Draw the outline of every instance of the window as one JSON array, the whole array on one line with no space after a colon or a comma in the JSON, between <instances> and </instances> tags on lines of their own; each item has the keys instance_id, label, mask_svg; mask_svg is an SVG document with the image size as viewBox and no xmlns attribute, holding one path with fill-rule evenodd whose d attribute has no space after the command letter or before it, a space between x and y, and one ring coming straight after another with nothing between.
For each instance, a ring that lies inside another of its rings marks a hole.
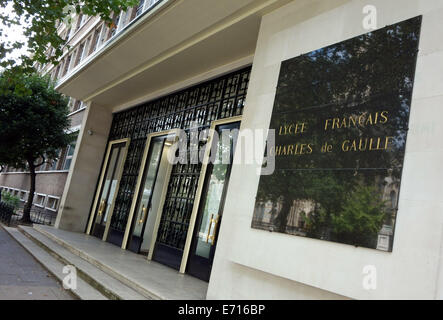
<instances>
[{"instance_id":1,"label":"window","mask_svg":"<svg viewBox=\"0 0 443 320\"><path fill-rule=\"evenodd\" d=\"M105 35L104 28L104 24L100 25L95 31L94 36L95 42L93 51L96 51L100 46L103 43L104 39L104 33ZM103 30L103 33L102 31Z\"/></svg>"},{"instance_id":2,"label":"window","mask_svg":"<svg viewBox=\"0 0 443 320\"><path fill-rule=\"evenodd\" d=\"M88 17L89 16L82 14L80 25L81 26L83 26L86 22Z\"/></svg>"},{"instance_id":3,"label":"window","mask_svg":"<svg viewBox=\"0 0 443 320\"><path fill-rule=\"evenodd\" d=\"M69 69L70 64L72 56L72 55L73 54L69 55L65 63L63 72L62 76L65 76L67 73Z\"/></svg>"},{"instance_id":4,"label":"window","mask_svg":"<svg viewBox=\"0 0 443 320\"><path fill-rule=\"evenodd\" d=\"M80 28L84 23L84 15L82 14L81 13L78 17L77 21L76 30L76 31L80 29Z\"/></svg>"},{"instance_id":5,"label":"window","mask_svg":"<svg viewBox=\"0 0 443 320\"><path fill-rule=\"evenodd\" d=\"M396 208L397 196L396 192L393 189L390 193L391 208L394 209Z\"/></svg>"},{"instance_id":6,"label":"window","mask_svg":"<svg viewBox=\"0 0 443 320\"><path fill-rule=\"evenodd\" d=\"M68 107L70 111L71 110L72 111L75 100L76 99L74 99L71 97L69 97Z\"/></svg>"},{"instance_id":7,"label":"window","mask_svg":"<svg viewBox=\"0 0 443 320\"><path fill-rule=\"evenodd\" d=\"M74 104L74 106L72 110L72 112L74 112L82 108L83 104L83 102L79 100L77 100Z\"/></svg>"},{"instance_id":8,"label":"window","mask_svg":"<svg viewBox=\"0 0 443 320\"><path fill-rule=\"evenodd\" d=\"M72 160L75 149L76 141L75 141L71 143L67 148L65 160L63 168L63 170L69 170Z\"/></svg>"},{"instance_id":9,"label":"window","mask_svg":"<svg viewBox=\"0 0 443 320\"><path fill-rule=\"evenodd\" d=\"M54 80L57 80L58 79L61 67L60 63L57 67L57 68L54 75Z\"/></svg>"},{"instance_id":10,"label":"window","mask_svg":"<svg viewBox=\"0 0 443 320\"><path fill-rule=\"evenodd\" d=\"M36 194L34 200L34 205L40 207L44 207L45 203L46 196L42 194Z\"/></svg>"},{"instance_id":11,"label":"window","mask_svg":"<svg viewBox=\"0 0 443 320\"><path fill-rule=\"evenodd\" d=\"M77 56L75 60L74 67L76 67L80 61L83 54L83 50L85 50L85 44L84 42L80 44L80 47L78 47L77 52Z\"/></svg>"},{"instance_id":12,"label":"window","mask_svg":"<svg viewBox=\"0 0 443 320\"><path fill-rule=\"evenodd\" d=\"M81 43L77 51L76 61L75 59L74 67L78 65L78 64L81 60L83 55L84 55L85 47L85 42Z\"/></svg>"},{"instance_id":13,"label":"window","mask_svg":"<svg viewBox=\"0 0 443 320\"><path fill-rule=\"evenodd\" d=\"M115 15L113 19L112 26L111 24L110 29L108 39L113 37L116 33L120 18L120 15Z\"/></svg>"},{"instance_id":14,"label":"window","mask_svg":"<svg viewBox=\"0 0 443 320\"><path fill-rule=\"evenodd\" d=\"M150 0L150 2L148 6L149 9L151 7L154 6L154 4L155 4L160 0Z\"/></svg>"},{"instance_id":15,"label":"window","mask_svg":"<svg viewBox=\"0 0 443 320\"><path fill-rule=\"evenodd\" d=\"M93 37L93 44L91 46L91 50L90 48L91 53L95 51L98 47L100 34L100 28L96 28L98 29L95 29Z\"/></svg>"},{"instance_id":16,"label":"window","mask_svg":"<svg viewBox=\"0 0 443 320\"><path fill-rule=\"evenodd\" d=\"M91 41L91 37L88 37L86 41L84 43L84 47L82 51L81 52L80 61L81 61L88 56L88 48Z\"/></svg>"},{"instance_id":17,"label":"window","mask_svg":"<svg viewBox=\"0 0 443 320\"><path fill-rule=\"evenodd\" d=\"M26 199L27 192L22 190L20 191L20 195L19 197L21 201L25 201Z\"/></svg>"},{"instance_id":18,"label":"window","mask_svg":"<svg viewBox=\"0 0 443 320\"><path fill-rule=\"evenodd\" d=\"M55 49L51 47L50 51L49 52L49 57L52 57L55 51Z\"/></svg>"},{"instance_id":19,"label":"window","mask_svg":"<svg viewBox=\"0 0 443 320\"><path fill-rule=\"evenodd\" d=\"M71 28L70 28L68 29L67 29L65 37L65 40L69 40L70 38Z\"/></svg>"},{"instance_id":20,"label":"window","mask_svg":"<svg viewBox=\"0 0 443 320\"><path fill-rule=\"evenodd\" d=\"M140 0L140 1L137 7L136 8L136 17L140 15L142 13L145 1L146 0Z\"/></svg>"},{"instance_id":21,"label":"window","mask_svg":"<svg viewBox=\"0 0 443 320\"><path fill-rule=\"evenodd\" d=\"M126 11L121 13L119 25L117 25L117 30L123 29L126 24L127 24L129 16L130 10L128 10Z\"/></svg>"},{"instance_id":22,"label":"window","mask_svg":"<svg viewBox=\"0 0 443 320\"><path fill-rule=\"evenodd\" d=\"M138 5L135 7L134 8L133 13L131 17L131 20L140 15L146 10L147 10L155 5L160 0L140 0Z\"/></svg>"},{"instance_id":23,"label":"window","mask_svg":"<svg viewBox=\"0 0 443 320\"><path fill-rule=\"evenodd\" d=\"M45 171L47 166L47 164L45 161L45 163L42 164L35 169L35 171ZM39 158L37 161L37 164L41 162L42 160L43 162L43 158ZM45 160L46 161L46 158Z\"/></svg>"},{"instance_id":24,"label":"window","mask_svg":"<svg viewBox=\"0 0 443 320\"><path fill-rule=\"evenodd\" d=\"M50 161L50 165L48 169L50 171L54 171L58 169L58 165L61 153L61 150L58 150L57 153L57 158Z\"/></svg>"},{"instance_id":25,"label":"window","mask_svg":"<svg viewBox=\"0 0 443 320\"><path fill-rule=\"evenodd\" d=\"M48 199L46 205L46 209L53 210L51 211L55 211L57 210L59 198L51 196L48 196Z\"/></svg>"}]
</instances>

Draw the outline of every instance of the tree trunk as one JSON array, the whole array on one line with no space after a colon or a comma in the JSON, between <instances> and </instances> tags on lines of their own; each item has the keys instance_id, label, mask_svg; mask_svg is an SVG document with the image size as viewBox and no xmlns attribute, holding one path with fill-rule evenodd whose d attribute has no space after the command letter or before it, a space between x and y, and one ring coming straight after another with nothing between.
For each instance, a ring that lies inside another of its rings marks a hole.
<instances>
[{"instance_id":1,"label":"tree trunk","mask_svg":"<svg viewBox=\"0 0 443 320\"><path fill-rule=\"evenodd\" d=\"M28 223L32 223L31 219L30 214L34 196L35 190L36 175L35 170L36 166L35 168L33 161L29 161L28 164L29 164L30 176L30 188L27 202L26 203L23 210L23 216L21 220L21 222Z\"/></svg>"}]
</instances>

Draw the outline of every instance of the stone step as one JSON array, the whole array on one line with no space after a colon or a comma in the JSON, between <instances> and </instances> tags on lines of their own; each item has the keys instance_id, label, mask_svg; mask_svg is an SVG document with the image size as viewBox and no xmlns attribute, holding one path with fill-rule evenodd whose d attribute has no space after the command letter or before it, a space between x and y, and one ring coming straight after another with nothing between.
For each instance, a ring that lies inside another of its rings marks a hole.
<instances>
[{"instance_id":1,"label":"stone step","mask_svg":"<svg viewBox=\"0 0 443 320\"><path fill-rule=\"evenodd\" d=\"M58 258L58 260L66 265L72 265L76 267L79 276L107 297L114 300L146 300L147 298L97 267L72 252L32 227L19 226L18 229L24 234L50 253Z\"/></svg>"},{"instance_id":2,"label":"stone step","mask_svg":"<svg viewBox=\"0 0 443 320\"><path fill-rule=\"evenodd\" d=\"M80 249L71 245L71 244L49 232L45 228L47 226L34 225L33 227L34 229L63 247L68 250L75 255L81 258L90 263L109 275L120 281L124 284L136 291L147 299L160 300L169 299L155 293L155 292L139 284L136 279L126 275L124 272L117 270L103 262L99 259Z\"/></svg>"},{"instance_id":3,"label":"stone step","mask_svg":"<svg viewBox=\"0 0 443 320\"><path fill-rule=\"evenodd\" d=\"M3 229L23 247L27 251L41 264L61 283L63 283L63 279L68 275L63 273L63 269L66 265L35 243L34 241L27 237L16 228L13 228L4 226ZM77 289L71 289L70 292L78 298L82 300L107 300L109 299L95 288L89 284L80 277L77 277Z\"/></svg>"}]
</instances>

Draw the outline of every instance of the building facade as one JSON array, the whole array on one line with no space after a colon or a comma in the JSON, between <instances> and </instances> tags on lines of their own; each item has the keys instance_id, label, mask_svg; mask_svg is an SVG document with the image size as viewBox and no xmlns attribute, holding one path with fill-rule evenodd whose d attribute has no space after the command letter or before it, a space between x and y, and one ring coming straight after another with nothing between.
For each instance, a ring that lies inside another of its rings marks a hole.
<instances>
[{"instance_id":1,"label":"building facade","mask_svg":"<svg viewBox=\"0 0 443 320\"><path fill-rule=\"evenodd\" d=\"M108 41L61 77L56 89L86 105L58 214L55 228L89 234L127 250L142 254L148 259L209 282L207 299L443 299L442 239L441 164L442 148L437 138L441 132L439 103L443 93L443 42L438 32L443 11L443 1L398 0L365 2L358 0L258 0L194 1L162 0L144 10L122 14L115 24L122 27L107 32ZM276 128L274 149L263 140L248 140L242 132L266 132L270 128ZM275 171L263 175L263 154L275 156ZM102 39L103 32L98 30L91 26L91 39ZM260 161L244 162L241 157L257 153ZM173 147L183 138L189 149L176 151ZM65 64L77 61L74 47ZM83 52L88 45L79 40L77 51ZM170 160L173 156L189 160L175 163ZM191 162L195 149L202 158ZM214 138L228 132L224 140Z\"/></svg>"},{"instance_id":2,"label":"building facade","mask_svg":"<svg viewBox=\"0 0 443 320\"><path fill-rule=\"evenodd\" d=\"M76 72L76 67L90 58L104 46L115 34L121 30L131 21L138 17L141 13L146 11L158 1L155 0L140 1L139 5L113 18L114 24L110 27L98 18L84 15L70 14L71 19L58 22L58 34L67 41L58 65L47 64L43 66L39 64L36 65L38 72L44 75L49 75L53 81L63 82L65 78ZM49 212L57 213L76 145L76 141L61 150L57 159L48 159L47 163L37 168L36 193L33 202L35 206L45 209ZM29 175L25 170L5 167L0 174L0 187L4 191L18 197L23 204L27 200L30 182ZM78 137L86 105L83 101L69 97L69 116L71 123L70 132ZM48 57L52 55L54 49L50 48L47 53Z\"/></svg>"}]
</instances>

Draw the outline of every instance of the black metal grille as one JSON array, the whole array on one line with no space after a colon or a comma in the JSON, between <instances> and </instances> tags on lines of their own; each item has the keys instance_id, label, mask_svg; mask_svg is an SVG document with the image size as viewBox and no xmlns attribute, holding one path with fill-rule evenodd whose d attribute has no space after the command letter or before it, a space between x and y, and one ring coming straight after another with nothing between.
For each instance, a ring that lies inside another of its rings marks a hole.
<instances>
[{"instance_id":1,"label":"black metal grille","mask_svg":"<svg viewBox=\"0 0 443 320\"><path fill-rule=\"evenodd\" d=\"M9 226L19 225L23 216L23 209L24 203L20 203L17 209L10 205L0 201L0 221ZM58 213L47 209L38 207L32 204L30 215L31 222L35 224L54 225Z\"/></svg>"},{"instance_id":2,"label":"black metal grille","mask_svg":"<svg viewBox=\"0 0 443 320\"><path fill-rule=\"evenodd\" d=\"M147 134L177 128L188 130L191 123L197 123L200 130L209 127L212 121L242 114L250 75L250 67L153 101L114 115L109 141L130 137L131 141L123 172L111 222L111 229L123 232L125 228L144 149ZM165 205L159 231L159 241L176 248L183 248L188 225L201 166L200 164L188 165L177 164L173 168Z\"/></svg>"},{"instance_id":3,"label":"black metal grille","mask_svg":"<svg viewBox=\"0 0 443 320\"><path fill-rule=\"evenodd\" d=\"M183 249L186 241L186 233L189 225L190 217L194 202L194 198L197 187L200 172L201 168L201 164L188 165L182 164L178 164L173 167L169 184L157 237L157 242L171 246L179 249Z\"/></svg>"}]
</instances>

